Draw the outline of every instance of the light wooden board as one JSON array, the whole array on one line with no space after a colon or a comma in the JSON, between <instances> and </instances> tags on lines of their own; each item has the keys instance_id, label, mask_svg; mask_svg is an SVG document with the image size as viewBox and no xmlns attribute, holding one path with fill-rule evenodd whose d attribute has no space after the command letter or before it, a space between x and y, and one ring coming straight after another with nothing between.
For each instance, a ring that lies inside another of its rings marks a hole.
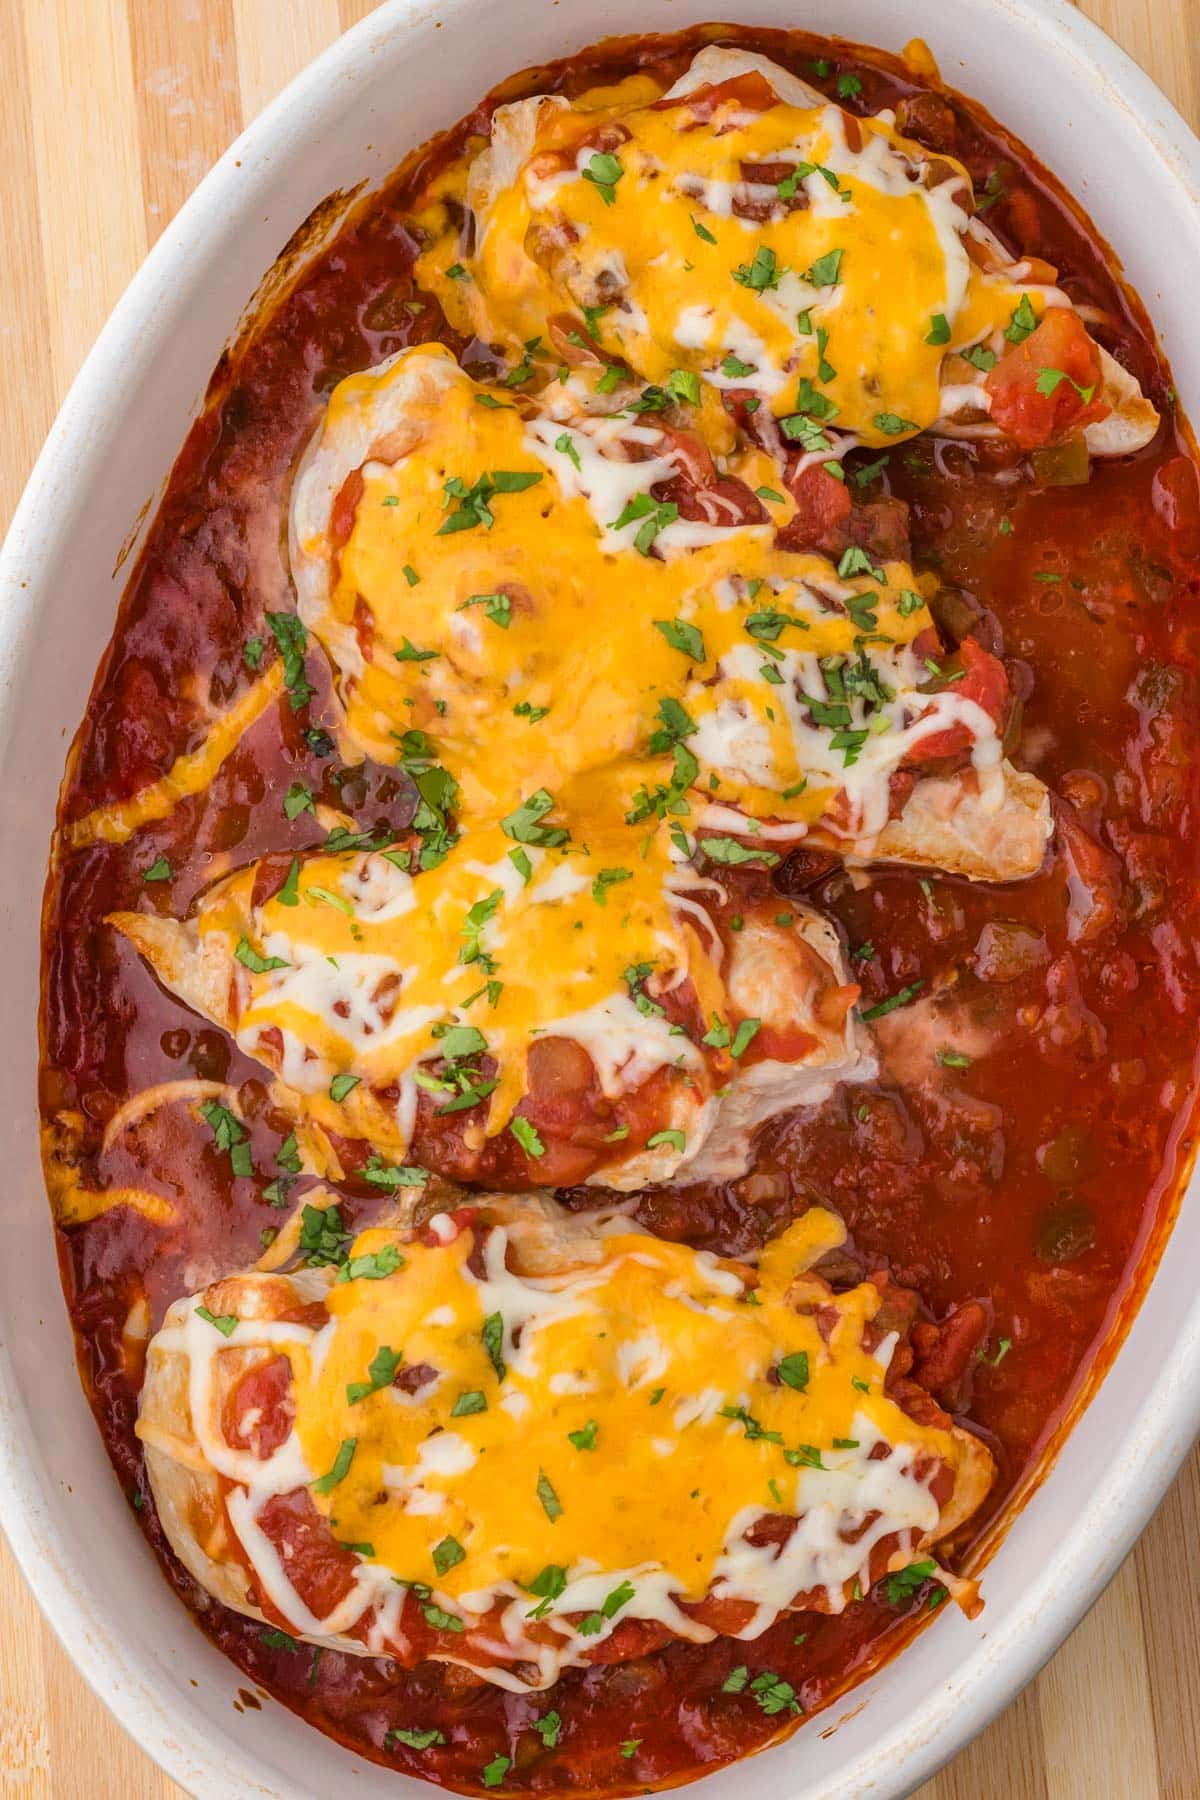
<instances>
[{"instance_id":1,"label":"light wooden board","mask_svg":"<svg viewBox=\"0 0 1200 1800\"><path fill-rule=\"evenodd\" d=\"M0 213L0 343L13 397L0 446L0 524L6 523L54 411L101 324L143 256L196 183L243 125L337 35L373 9L369 0L0 0L0 164L7 178ZM921 1792L919 1800L1183 1800L1200 1795L1200 1456L1197 1452L1117 1580L1041 1676L982 1737ZM124 1735L76 1674L0 1546L0 1794L65 1800L178 1800L179 1792ZM1084 9L1126 47L1198 127L1200 123L1200 0L1084 0ZM713 6L714 15L736 15L736 4ZM929 31L936 43L936 4Z\"/></svg>"}]
</instances>

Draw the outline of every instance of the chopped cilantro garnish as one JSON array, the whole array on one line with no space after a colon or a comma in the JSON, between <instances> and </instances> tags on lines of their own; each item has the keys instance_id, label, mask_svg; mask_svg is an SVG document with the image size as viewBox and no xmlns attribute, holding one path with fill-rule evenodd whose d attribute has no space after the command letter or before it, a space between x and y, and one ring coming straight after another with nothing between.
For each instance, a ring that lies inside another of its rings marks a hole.
<instances>
[{"instance_id":1,"label":"chopped cilantro garnish","mask_svg":"<svg viewBox=\"0 0 1200 1800\"><path fill-rule=\"evenodd\" d=\"M484 1346L499 1381L506 1379L507 1367L502 1355L504 1334L502 1315L498 1312L494 1312L485 1319L481 1334Z\"/></svg>"},{"instance_id":2,"label":"chopped cilantro garnish","mask_svg":"<svg viewBox=\"0 0 1200 1800\"><path fill-rule=\"evenodd\" d=\"M545 1146L537 1130L529 1119L515 1115L510 1122L509 1128L513 1136L527 1155L536 1159L545 1155Z\"/></svg>"},{"instance_id":3,"label":"chopped cilantro garnish","mask_svg":"<svg viewBox=\"0 0 1200 1800\"><path fill-rule=\"evenodd\" d=\"M510 596L503 592L495 592L472 595L456 609L462 611L477 606L482 606L486 617L505 630L509 629L512 613Z\"/></svg>"},{"instance_id":4,"label":"chopped cilantro garnish","mask_svg":"<svg viewBox=\"0 0 1200 1800\"><path fill-rule=\"evenodd\" d=\"M703 838L699 840L700 848L711 861L726 866L736 866L758 860L771 868L779 862L779 854L762 847L748 848L730 836Z\"/></svg>"},{"instance_id":5,"label":"chopped cilantro garnish","mask_svg":"<svg viewBox=\"0 0 1200 1800\"><path fill-rule=\"evenodd\" d=\"M866 1022L886 1015L895 1010L908 1004L913 1000L924 985L923 978L918 980L902 988L895 994L861 1012L860 1017Z\"/></svg>"},{"instance_id":6,"label":"chopped cilantro garnish","mask_svg":"<svg viewBox=\"0 0 1200 1800\"><path fill-rule=\"evenodd\" d=\"M1095 385L1081 386L1065 371L1054 368L1041 368L1036 381L1037 392L1044 396L1052 396L1063 382L1068 382L1084 404L1090 402L1095 391Z\"/></svg>"},{"instance_id":7,"label":"chopped cilantro garnish","mask_svg":"<svg viewBox=\"0 0 1200 1800\"><path fill-rule=\"evenodd\" d=\"M581 1636L589 1636L598 1634L607 1622L614 1618L635 1596L636 1590L628 1580L624 1580L604 1598L599 1611L587 1615L579 1622L577 1629Z\"/></svg>"},{"instance_id":8,"label":"chopped cilantro garnish","mask_svg":"<svg viewBox=\"0 0 1200 1800\"><path fill-rule=\"evenodd\" d=\"M838 284L840 280L840 265L844 252L840 248L829 251L814 261L803 277L811 285L817 287L830 287Z\"/></svg>"},{"instance_id":9,"label":"chopped cilantro garnish","mask_svg":"<svg viewBox=\"0 0 1200 1800\"><path fill-rule=\"evenodd\" d=\"M204 1321L212 1326L222 1335L227 1338L231 1336L240 1321L236 1315L228 1314L218 1316L213 1314L209 1308L199 1304L195 1309L196 1314Z\"/></svg>"},{"instance_id":10,"label":"chopped cilantro garnish","mask_svg":"<svg viewBox=\"0 0 1200 1800\"><path fill-rule=\"evenodd\" d=\"M413 1728L393 1727L385 1734L384 1745L389 1748L397 1744L416 1750L424 1750L431 1747L444 1745L447 1741L443 1733L437 1728Z\"/></svg>"},{"instance_id":11,"label":"chopped cilantro garnish","mask_svg":"<svg viewBox=\"0 0 1200 1800\"><path fill-rule=\"evenodd\" d=\"M350 1257L339 1270L338 1281L343 1282L359 1280L382 1280L404 1266L404 1260L395 1244L387 1244L378 1251Z\"/></svg>"},{"instance_id":12,"label":"chopped cilantro garnish","mask_svg":"<svg viewBox=\"0 0 1200 1800\"><path fill-rule=\"evenodd\" d=\"M305 657L307 646L307 630L295 613L268 612L265 616L282 658L284 667L284 679L293 711L299 711L309 702L315 691L307 680L305 672Z\"/></svg>"},{"instance_id":13,"label":"chopped cilantro garnish","mask_svg":"<svg viewBox=\"0 0 1200 1800\"><path fill-rule=\"evenodd\" d=\"M346 1389L347 1401L351 1405L356 1404L372 1394L391 1385L403 1360L402 1354L386 1345L381 1345L368 1367L368 1381L348 1384Z\"/></svg>"},{"instance_id":14,"label":"chopped cilantro garnish","mask_svg":"<svg viewBox=\"0 0 1200 1800\"><path fill-rule=\"evenodd\" d=\"M567 1585L566 1571L561 1565L546 1565L528 1585L528 1592L538 1597L541 1602L539 1606L531 1610L527 1616L533 1619L540 1619L546 1616L553 1601L561 1596Z\"/></svg>"},{"instance_id":15,"label":"chopped cilantro garnish","mask_svg":"<svg viewBox=\"0 0 1200 1800\"><path fill-rule=\"evenodd\" d=\"M548 1519L552 1523L562 1516L563 1508L558 1496L544 1470L539 1469L536 1490L537 1496Z\"/></svg>"},{"instance_id":16,"label":"chopped cilantro garnish","mask_svg":"<svg viewBox=\"0 0 1200 1800\"><path fill-rule=\"evenodd\" d=\"M735 282L759 292L778 287L780 275L774 250L767 246L760 245L756 250L753 260L748 264L741 264L733 271Z\"/></svg>"},{"instance_id":17,"label":"chopped cilantro garnish","mask_svg":"<svg viewBox=\"0 0 1200 1800\"><path fill-rule=\"evenodd\" d=\"M402 1187L423 1186L429 1181L427 1170L415 1165L394 1165L384 1162L377 1151L372 1153L367 1165L362 1172L363 1179L372 1186L392 1191Z\"/></svg>"},{"instance_id":18,"label":"chopped cilantro garnish","mask_svg":"<svg viewBox=\"0 0 1200 1800\"><path fill-rule=\"evenodd\" d=\"M563 431L555 441L554 449L569 458L577 470L582 468L581 458L573 437L569 431Z\"/></svg>"},{"instance_id":19,"label":"chopped cilantro garnish","mask_svg":"<svg viewBox=\"0 0 1200 1800\"><path fill-rule=\"evenodd\" d=\"M592 894L596 903L604 907L607 903L608 890L613 886L632 879L632 871L625 868L603 868L597 874L592 884Z\"/></svg>"},{"instance_id":20,"label":"chopped cilantro garnish","mask_svg":"<svg viewBox=\"0 0 1200 1800\"><path fill-rule=\"evenodd\" d=\"M329 1494L348 1474L355 1452L357 1444L357 1438L348 1438L341 1441L333 1464L327 1473L312 1483L314 1491L323 1495Z\"/></svg>"},{"instance_id":21,"label":"chopped cilantro garnish","mask_svg":"<svg viewBox=\"0 0 1200 1800\"><path fill-rule=\"evenodd\" d=\"M432 1557L436 1572L440 1576L445 1574L464 1560L466 1554L460 1542L452 1536L447 1536L432 1548Z\"/></svg>"},{"instance_id":22,"label":"chopped cilantro garnish","mask_svg":"<svg viewBox=\"0 0 1200 1800\"><path fill-rule=\"evenodd\" d=\"M605 205L611 206L616 200L616 184L622 179L624 171L619 159L611 153L602 152L592 155L581 176L597 188Z\"/></svg>"},{"instance_id":23,"label":"chopped cilantro garnish","mask_svg":"<svg viewBox=\"0 0 1200 1800\"><path fill-rule=\"evenodd\" d=\"M1023 294L1004 331L1005 340L1013 344L1021 344L1036 328L1039 321L1028 294Z\"/></svg>"},{"instance_id":24,"label":"chopped cilantro garnish","mask_svg":"<svg viewBox=\"0 0 1200 1800\"><path fill-rule=\"evenodd\" d=\"M205 1101L197 1108L213 1132L217 1150L228 1154L234 1176L247 1177L252 1174L252 1158L246 1131L235 1115L226 1107L216 1101Z\"/></svg>"},{"instance_id":25,"label":"chopped cilantro garnish","mask_svg":"<svg viewBox=\"0 0 1200 1800\"><path fill-rule=\"evenodd\" d=\"M235 959L253 973L260 974L291 966L287 960L276 956L265 957L256 952L246 937L241 936L235 950Z\"/></svg>"},{"instance_id":26,"label":"chopped cilantro garnish","mask_svg":"<svg viewBox=\"0 0 1200 1800\"><path fill-rule=\"evenodd\" d=\"M402 649L393 652L394 658L401 663L410 662L419 663L437 659L441 653L436 650L424 650L417 647L411 642L407 636L402 636Z\"/></svg>"},{"instance_id":27,"label":"chopped cilantro garnish","mask_svg":"<svg viewBox=\"0 0 1200 1800\"><path fill-rule=\"evenodd\" d=\"M566 828L546 826L540 822L554 808L554 798L545 788L537 790L501 821L501 827L504 833L518 842L545 848L557 848L569 841L570 833Z\"/></svg>"},{"instance_id":28,"label":"chopped cilantro garnish","mask_svg":"<svg viewBox=\"0 0 1200 1800\"><path fill-rule=\"evenodd\" d=\"M838 577L844 580L856 574L867 574L880 583L886 581L883 569L875 565L866 551L857 545L852 545L844 551L837 566Z\"/></svg>"},{"instance_id":29,"label":"chopped cilantro garnish","mask_svg":"<svg viewBox=\"0 0 1200 1800\"><path fill-rule=\"evenodd\" d=\"M768 1716L774 1716L784 1712L798 1714L804 1710L796 1698L793 1686L770 1670L758 1674L750 1683L749 1687L762 1711Z\"/></svg>"},{"instance_id":30,"label":"chopped cilantro garnish","mask_svg":"<svg viewBox=\"0 0 1200 1800\"><path fill-rule=\"evenodd\" d=\"M164 855L160 855L143 872L142 878L144 882L153 883L172 879L173 873L172 865Z\"/></svg>"},{"instance_id":31,"label":"chopped cilantro garnish","mask_svg":"<svg viewBox=\"0 0 1200 1800\"><path fill-rule=\"evenodd\" d=\"M488 1411L486 1395L481 1390L468 1390L458 1395L449 1414L453 1418L469 1416Z\"/></svg>"},{"instance_id":32,"label":"chopped cilantro garnish","mask_svg":"<svg viewBox=\"0 0 1200 1800\"><path fill-rule=\"evenodd\" d=\"M309 1265L316 1267L343 1263L346 1258L346 1247L350 1235L344 1228L339 1208L335 1204L323 1210L306 1203L302 1212L299 1246Z\"/></svg>"},{"instance_id":33,"label":"chopped cilantro garnish","mask_svg":"<svg viewBox=\"0 0 1200 1800\"><path fill-rule=\"evenodd\" d=\"M887 1600L890 1605L897 1606L911 1599L926 1582L936 1574L936 1565L931 1559L912 1563L903 1569L890 1575L886 1583Z\"/></svg>"},{"instance_id":34,"label":"chopped cilantro garnish","mask_svg":"<svg viewBox=\"0 0 1200 1800\"><path fill-rule=\"evenodd\" d=\"M634 539L635 546L641 554L648 556L655 540L661 530L678 518L678 506L674 503L658 503L649 494L635 494L626 504L617 518L610 523L609 530L620 530L638 520L643 521Z\"/></svg>"},{"instance_id":35,"label":"chopped cilantro garnish","mask_svg":"<svg viewBox=\"0 0 1200 1800\"><path fill-rule=\"evenodd\" d=\"M920 428L912 421L890 412L881 412L874 416L873 422L877 429L889 436L896 436L908 432L915 432Z\"/></svg>"},{"instance_id":36,"label":"chopped cilantro garnish","mask_svg":"<svg viewBox=\"0 0 1200 1800\"><path fill-rule=\"evenodd\" d=\"M655 627L672 647L697 663L704 663L706 655L703 636L697 627L681 620L654 620Z\"/></svg>"},{"instance_id":37,"label":"chopped cilantro garnish","mask_svg":"<svg viewBox=\"0 0 1200 1800\"><path fill-rule=\"evenodd\" d=\"M666 385L666 391L673 399L693 405L699 405L701 400L700 380L698 374L693 371L682 369L674 369L669 376Z\"/></svg>"},{"instance_id":38,"label":"chopped cilantro garnish","mask_svg":"<svg viewBox=\"0 0 1200 1800\"><path fill-rule=\"evenodd\" d=\"M482 476L468 489L460 477L453 477L444 484L447 508L455 502L455 509L438 529L437 535L451 534L481 526L489 528L494 524L494 516L490 509L490 501L498 494L508 494L524 491L542 480L542 472L497 470Z\"/></svg>"},{"instance_id":39,"label":"chopped cilantro garnish","mask_svg":"<svg viewBox=\"0 0 1200 1800\"><path fill-rule=\"evenodd\" d=\"M422 1613L427 1623L434 1629L462 1633L465 1629L464 1621L457 1615L449 1612L432 1602L426 1602L422 1607Z\"/></svg>"}]
</instances>

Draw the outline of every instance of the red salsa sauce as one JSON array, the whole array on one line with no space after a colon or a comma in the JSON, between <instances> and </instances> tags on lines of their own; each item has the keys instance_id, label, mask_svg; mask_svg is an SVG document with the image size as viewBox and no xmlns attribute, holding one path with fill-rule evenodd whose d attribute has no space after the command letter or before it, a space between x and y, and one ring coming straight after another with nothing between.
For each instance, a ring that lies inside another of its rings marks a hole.
<instances>
[{"instance_id":1,"label":"red salsa sauce","mask_svg":"<svg viewBox=\"0 0 1200 1800\"><path fill-rule=\"evenodd\" d=\"M1166 421L1152 445L1067 487L1020 451L916 439L890 455L873 493L908 503L914 564L942 578L939 624L1004 656L1024 714L1016 757L1051 787L1058 828L1042 874L1005 888L893 868L852 876L829 859L795 852L772 878L783 894L805 895L843 926L867 1008L895 998L933 1002L880 1017L881 1078L767 1127L753 1173L730 1185L645 1192L638 1214L657 1233L736 1256L756 1248L813 1200L833 1206L848 1223L845 1280L882 1270L919 1291L932 1320L977 1301L968 1367L946 1367L938 1396L986 1438L1001 1471L990 1501L946 1552L961 1569L981 1531L1018 1493L1111 1345L1154 1253L1189 1161L1199 997L1200 502L1195 465L1148 322L1080 212L1026 150L975 108L885 54L790 32L721 33L767 54L864 115L895 106L908 133L963 160L998 235L1053 262L1071 299L1099 310L1093 333L1137 378ZM412 798L394 771L341 768L327 727L328 678L310 654L311 705L270 707L204 791L122 843L58 849L46 897L42 1109L73 1177L86 1190L134 1186L167 1202L165 1224L122 1205L58 1231L61 1267L85 1384L118 1476L169 1577L203 1628L250 1679L356 1752L439 1783L475 1792L494 1757L510 1757L504 1788L538 1793L631 1791L684 1778L758 1748L789 1722L730 1672L773 1670L811 1714L909 1636L930 1600L879 1585L839 1617L787 1616L754 1643L677 1644L623 1664L571 1672L549 1694L509 1694L434 1662L405 1674L385 1660L315 1651L226 1610L196 1588L164 1543L134 1433L142 1355L126 1319L144 1297L153 1331L171 1300L255 1259L282 1218L270 1189L290 1120L272 1109L261 1069L162 988L104 916L147 904L179 917L216 876L264 854L297 854L321 841L311 811L286 819L281 802L294 780L368 825L407 826ZM133 572L70 764L60 807L64 826L157 780L252 679L243 649L292 598L281 537L291 469L336 381L407 346L439 337L469 361L483 350L451 335L434 301L414 290L412 213L429 178L488 122L494 95L367 202L218 366ZM251 1175L236 1176L209 1129L179 1105L152 1112L104 1147L105 1124L131 1093L188 1075L238 1084L249 1130ZM646 66L674 80L703 40L694 34L610 44L506 83L502 96L582 89ZM341 1209L348 1226L368 1223L379 1202L350 1180ZM941 1060L940 1030L981 1053ZM749 900L768 878L731 872ZM553 1708L559 1732L532 1728Z\"/></svg>"}]
</instances>

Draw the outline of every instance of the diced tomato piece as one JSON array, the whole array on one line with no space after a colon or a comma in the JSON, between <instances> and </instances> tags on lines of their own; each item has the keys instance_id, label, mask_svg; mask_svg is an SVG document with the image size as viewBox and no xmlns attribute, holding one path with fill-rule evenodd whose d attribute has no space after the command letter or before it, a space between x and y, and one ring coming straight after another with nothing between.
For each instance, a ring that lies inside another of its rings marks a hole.
<instances>
[{"instance_id":1,"label":"diced tomato piece","mask_svg":"<svg viewBox=\"0 0 1200 1800\"><path fill-rule=\"evenodd\" d=\"M971 1300L958 1307L939 1325L919 1321L913 1328L912 1339L915 1352L913 1378L932 1393L944 1395L951 1390L957 1389L969 1367L976 1350L986 1337L990 1327L989 1311L982 1302Z\"/></svg>"},{"instance_id":2,"label":"diced tomato piece","mask_svg":"<svg viewBox=\"0 0 1200 1800\"><path fill-rule=\"evenodd\" d=\"M737 478L719 475L708 447L695 431L663 424L660 444L652 446L629 443L625 447L632 461L651 456L669 456L679 474L652 486L652 496L661 503L674 503L685 520L727 527L767 522L768 513L749 487Z\"/></svg>"},{"instance_id":3,"label":"diced tomato piece","mask_svg":"<svg viewBox=\"0 0 1200 1800\"><path fill-rule=\"evenodd\" d=\"M733 1598L708 1596L696 1603L680 1602L680 1610L685 1612L698 1623L705 1626L723 1636L733 1635L745 1629L753 1616L754 1609L750 1602Z\"/></svg>"},{"instance_id":4,"label":"diced tomato piece","mask_svg":"<svg viewBox=\"0 0 1200 1800\"><path fill-rule=\"evenodd\" d=\"M810 464L787 483L798 510L778 534L777 541L781 548L794 551L819 550L828 553L845 547L852 508L852 500L845 483L839 481L818 464Z\"/></svg>"},{"instance_id":5,"label":"diced tomato piece","mask_svg":"<svg viewBox=\"0 0 1200 1800\"><path fill-rule=\"evenodd\" d=\"M340 1547L333 1537L327 1520L318 1512L307 1489L300 1489L268 1499L257 1516L258 1527L283 1556L290 1582L302 1601L319 1619L327 1616L350 1593L357 1564L354 1554ZM291 1622L280 1616L264 1593L257 1600L265 1614L287 1627Z\"/></svg>"},{"instance_id":6,"label":"diced tomato piece","mask_svg":"<svg viewBox=\"0 0 1200 1800\"><path fill-rule=\"evenodd\" d=\"M332 547L337 550L346 543L350 536L354 526L357 510L365 488L365 482L361 469L353 469L345 479L335 499L330 513L329 534Z\"/></svg>"},{"instance_id":7,"label":"diced tomato piece","mask_svg":"<svg viewBox=\"0 0 1200 1800\"><path fill-rule=\"evenodd\" d=\"M955 657L943 665L952 669L956 662L964 672L962 678L954 683L953 692L961 699L973 701L999 726L1002 721L1008 695L1008 680L1002 662L979 646L972 636L963 640ZM905 760L909 765L945 759L969 751L975 738L964 723L956 723L919 740Z\"/></svg>"},{"instance_id":8,"label":"diced tomato piece","mask_svg":"<svg viewBox=\"0 0 1200 1800\"><path fill-rule=\"evenodd\" d=\"M295 1409L291 1397L292 1370L287 1356L276 1355L248 1370L226 1397L223 1409L222 1430L227 1442L237 1448L248 1449L260 1459L266 1460L287 1440L292 1427Z\"/></svg>"},{"instance_id":9,"label":"diced tomato piece","mask_svg":"<svg viewBox=\"0 0 1200 1800\"><path fill-rule=\"evenodd\" d=\"M1064 307L1051 307L1026 341L1009 349L989 373L984 384L991 398L991 417L994 423L1024 450L1050 444L1107 415L1111 409L1100 398L1102 376L1099 352L1078 315ZM1052 384L1051 377L1056 371L1063 378Z\"/></svg>"},{"instance_id":10,"label":"diced tomato piece","mask_svg":"<svg viewBox=\"0 0 1200 1800\"><path fill-rule=\"evenodd\" d=\"M633 1660L649 1654L672 1641L673 1634L668 1627L651 1620L633 1618L620 1621L610 1635L587 1653L586 1660L592 1665L611 1665Z\"/></svg>"}]
</instances>

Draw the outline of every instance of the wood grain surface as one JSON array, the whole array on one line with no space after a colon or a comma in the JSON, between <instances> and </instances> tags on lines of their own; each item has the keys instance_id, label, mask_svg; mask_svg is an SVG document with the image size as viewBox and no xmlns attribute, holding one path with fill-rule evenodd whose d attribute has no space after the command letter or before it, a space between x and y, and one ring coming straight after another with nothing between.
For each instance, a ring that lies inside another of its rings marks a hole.
<instances>
[{"instance_id":1,"label":"wood grain surface","mask_svg":"<svg viewBox=\"0 0 1200 1800\"><path fill-rule=\"evenodd\" d=\"M20 396L0 442L0 525L6 524L54 411L112 305L171 216L241 127L334 38L372 10L373 0L0 0L0 164L7 178L0 213L0 334L10 386ZM1198 1450L1109 1590L1046 1669L995 1724L920 1793L919 1800L1189 1800L1200 1794L1200 1455ZM126 1737L69 1664L0 1543L0 1795L77 1800L178 1800L179 1792ZM1200 0L1083 0L1083 9L1128 49L1198 128L1200 124Z\"/></svg>"}]
</instances>

